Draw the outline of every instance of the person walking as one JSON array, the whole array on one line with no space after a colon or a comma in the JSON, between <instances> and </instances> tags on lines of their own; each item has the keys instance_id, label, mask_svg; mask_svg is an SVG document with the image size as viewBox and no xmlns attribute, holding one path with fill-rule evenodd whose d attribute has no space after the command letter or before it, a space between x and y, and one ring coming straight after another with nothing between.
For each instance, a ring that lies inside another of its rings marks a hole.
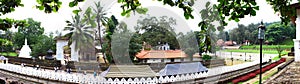
<instances>
[{"instance_id":1,"label":"person walking","mask_svg":"<svg viewBox=\"0 0 300 84\"><path fill-rule=\"evenodd\" d=\"M96 79L97 74L95 70L94 72L94 76Z\"/></svg>"}]
</instances>

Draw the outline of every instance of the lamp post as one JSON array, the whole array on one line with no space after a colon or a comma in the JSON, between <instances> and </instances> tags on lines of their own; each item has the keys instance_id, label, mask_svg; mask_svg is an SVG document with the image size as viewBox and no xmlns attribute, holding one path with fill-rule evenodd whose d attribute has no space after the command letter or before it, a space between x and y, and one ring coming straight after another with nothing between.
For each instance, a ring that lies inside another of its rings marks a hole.
<instances>
[{"instance_id":1,"label":"lamp post","mask_svg":"<svg viewBox=\"0 0 300 84\"><path fill-rule=\"evenodd\" d=\"M263 22L261 22L261 24L258 28L258 38L260 42L260 69L259 80L259 84L262 84L262 43L264 39L265 35L264 36L265 32L265 25L264 27Z\"/></svg>"}]
</instances>

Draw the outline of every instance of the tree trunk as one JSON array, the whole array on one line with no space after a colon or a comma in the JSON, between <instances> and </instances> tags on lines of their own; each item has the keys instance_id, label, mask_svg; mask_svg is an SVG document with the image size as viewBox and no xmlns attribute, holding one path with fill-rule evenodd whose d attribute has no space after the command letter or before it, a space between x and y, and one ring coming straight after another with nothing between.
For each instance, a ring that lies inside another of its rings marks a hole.
<instances>
[{"instance_id":1,"label":"tree trunk","mask_svg":"<svg viewBox=\"0 0 300 84\"><path fill-rule=\"evenodd\" d=\"M101 34L101 28L99 20L97 18L98 33L99 31L98 35L99 33L99 40L101 48L103 48L103 44ZM106 57L105 53L100 51L102 53L105 64L109 64L106 62L106 58L104 57Z\"/></svg>"}]
</instances>

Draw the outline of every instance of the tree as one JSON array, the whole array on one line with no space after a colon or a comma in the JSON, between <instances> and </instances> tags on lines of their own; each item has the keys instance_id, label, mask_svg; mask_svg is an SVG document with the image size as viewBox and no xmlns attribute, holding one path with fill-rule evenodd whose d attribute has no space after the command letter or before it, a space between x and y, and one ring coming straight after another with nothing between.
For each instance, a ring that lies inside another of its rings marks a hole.
<instances>
[{"instance_id":1,"label":"tree","mask_svg":"<svg viewBox=\"0 0 300 84\"><path fill-rule=\"evenodd\" d=\"M33 44L37 44L40 38L38 37L44 34L44 29L41 25L41 22L34 21L32 18L29 18L25 20L27 25L23 26L18 28L18 32L16 33L15 34L13 39L13 43L14 43L16 48L19 49L24 45L25 37L28 41L28 43L30 47L33 47Z\"/></svg>"},{"instance_id":2,"label":"tree","mask_svg":"<svg viewBox=\"0 0 300 84\"><path fill-rule=\"evenodd\" d=\"M112 36L115 32L116 28L119 23L117 19L116 20L115 16L112 15L108 20L106 26L105 24L106 28L105 31L106 35L105 33L105 38L106 42L105 43L106 47L103 48L104 51L101 52L105 52L105 54L109 62L110 63L114 63L114 62L111 49L112 43Z\"/></svg>"},{"instance_id":3,"label":"tree","mask_svg":"<svg viewBox=\"0 0 300 84\"><path fill-rule=\"evenodd\" d=\"M66 31L70 31L71 37L69 41L69 43L74 43L75 47L75 50L80 52L77 53L80 55L85 54L84 52L87 52L91 50L89 49L93 49L95 48L94 43L94 39L92 35L93 33L94 35L94 30L92 28L87 22L88 21L84 21L79 14L76 14L76 15L72 17L72 22L70 21L66 21L67 23L67 28L66 26L64 30Z\"/></svg>"},{"instance_id":4,"label":"tree","mask_svg":"<svg viewBox=\"0 0 300 84\"><path fill-rule=\"evenodd\" d=\"M51 36L41 35L40 34L39 39L36 44L33 44L31 55L34 57L43 56L47 55L47 52L50 48L52 51L56 51L56 43L54 39L52 34L49 35Z\"/></svg>"},{"instance_id":5,"label":"tree","mask_svg":"<svg viewBox=\"0 0 300 84\"><path fill-rule=\"evenodd\" d=\"M142 41L143 41L151 45L152 46L157 46L159 45L168 43L170 45L170 49L179 49L179 45L177 41L176 40L176 34L174 31L173 25L176 25L176 21L174 18L170 18L166 16L158 17L160 18L154 17L153 17L147 16L149 17L144 17L138 20L137 25L136 27L135 25L135 30L138 30L135 32L139 32L141 35ZM143 31L145 32L140 32Z\"/></svg>"},{"instance_id":6,"label":"tree","mask_svg":"<svg viewBox=\"0 0 300 84\"><path fill-rule=\"evenodd\" d=\"M188 56L189 58L190 56L190 61L194 60L193 59L193 55L198 52L200 53L199 50L199 46L197 41L199 41L195 38L197 37L197 33L195 33L191 31L185 34L181 33L177 35L179 36L177 37L178 41L180 44L181 50L183 50Z\"/></svg>"},{"instance_id":7,"label":"tree","mask_svg":"<svg viewBox=\"0 0 300 84\"><path fill-rule=\"evenodd\" d=\"M279 46L277 46L276 49L278 53L279 57L280 58L281 58L281 54L284 49Z\"/></svg>"},{"instance_id":8,"label":"tree","mask_svg":"<svg viewBox=\"0 0 300 84\"><path fill-rule=\"evenodd\" d=\"M91 24L94 25L96 24L97 26L98 31L97 34L98 32L98 37L100 45L102 48L104 47L103 44L101 32L101 24L104 25L106 25L106 21L109 19L106 17L105 18L106 12L102 6L100 1L96 3L95 4L96 8L93 8L93 12L95 13L95 21L91 21ZM106 59L106 53L105 55L104 51L102 51L103 56L104 54L103 59L106 60L105 57ZM97 21L96 22L96 23L93 22ZM105 62L106 64L106 61Z\"/></svg>"},{"instance_id":9,"label":"tree","mask_svg":"<svg viewBox=\"0 0 300 84\"><path fill-rule=\"evenodd\" d=\"M221 22L225 25L227 25L226 21L225 23L227 16L229 21L234 19L237 23L238 22L240 18L244 18L244 16L249 15L254 16L256 15L256 11L259 10L259 5L258 7L256 1L242 0L218 0L218 4L213 6L215 10L216 8L219 13L220 19L222 20ZM290 8L290 4L293 0L266 0L273 8L275 12L280 12L281 18L283 23L288 23L290 18L296 15L296 12L295 8ZM195 2L195 0L164 0L157 0L165 5L169 5L173 7L177 7L183 10L184 12L183 16L184 15L186 19L193 19L194 17L192 14L193 10L192 8ZM126 16L130 16L131 11L132 12L136 12L141 14L145 14L147 12L147 8L143 8L141 3L137 0L118 0L118 3L122 3L121 7L123 10L121 14L121 15ZM57 12L60 8L62 4L63 3L59 0L37 0L37 3L36 8L43 11L47 13ZM24 6L21 2L21 0L2 0L1 3L0 12L0 16L14 11L16 7L20 7L19 6L23 7ZM13 24L16 21L14 21L7 23L6 20L8 19L0 19L0 28L6 30L7 28L11 28ZM73 7L77 6L79 2L83 2L85 0L73 0L69 2L69 7ZM81 10L73 10L74 13L77 13Z\"/></svg>"},{"instance_id":10,"label":"tree","mask_svg":"<svg viewBox=\"0 0 300 84\"><path fill-rule=\"evenodd\" d=\"M267 25L266 34L266 39L269 43L274 44L279 44L285 40L290 39L296 38L295 37L295 28L290 25L283 25L279 23L274 23L272 24L268 26Z\"/></svg>"},{"instance_id":11,"label":"tree","mask_svg":"<svg viewBox=\"0 0 300 84\"><path fill-rule=\"evenodd\" d=\"M239 22L239 19L242 18L247 15L254 16L256 15L256 11L259 10L259 5L258 7L256 1L252 0L218 0L218 4L212 6L215 10L216 8L219 13L219 16L223 24L223 25L227 25L226 21L226 17L228 21L233 20L237 22ZM291 17L295 16L295 8L291 8L289 4L293 1L291 0L266 0L268 3L269 4L271 5L275 12L280 12L282 21L284 23L288 23L290 18ZM192 8L195 2L195 0L169 0L157 0L164 3L162 4L166 4L171 6L181 8L184 12L183 16L184 15L186 19L192 18L190 19L193 19L194 18L192 14L193 10ZM143 10L142 4L137 0L129 1L131 0L117 0L119 1L117 2L122 4L121 7L123 10L122 15L125 16L125 15L130 14L131 11L136 12Z\"/></svg>"},{"instance_id":12,"label":"tree","mask_svg":"<svg viewBox=\"0 0 300 84\"><path fill-rule=\"evenodd\" d=\"M229 35L228 31L225 31L225 41L229 41L230 38Z\"/></svg>"},{"instance_id":13,"label":"tree","mask_svg":"<svg viewBox=\"0 0 300 84\"><path fill-rule=\"evenodd\" d=\"M8 50L7 52L5 48L9 46L12 46L13 45L11 41L8 41L10 40L0 38L1 52L6 51L8 56Z\"/></svg>"}]
</instances>

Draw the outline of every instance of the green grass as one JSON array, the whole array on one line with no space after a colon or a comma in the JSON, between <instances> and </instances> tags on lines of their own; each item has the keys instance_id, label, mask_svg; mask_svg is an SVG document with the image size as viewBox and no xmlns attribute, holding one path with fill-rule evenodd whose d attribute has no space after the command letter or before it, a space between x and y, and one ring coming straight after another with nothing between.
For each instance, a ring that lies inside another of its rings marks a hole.
<instances>
[{"instance_id":1,"label":"green grass","mask_svg":"<svg viewBox=\"0 0 300 84\"><path fill-rule=\"evenodd\" d=\"M285 40L281 43L279 44L288 45L294 45L294 43L293 39L289 39Z\"/></svg>"},{"instance_id":2,"label":"green grass","mask_svg":"<svg viewBox=\"0 0 300 84\"><path fill-rule=\"evenodd\" d=\"M7 56L14 56L18 56L18 54L14 52L9 52L8 55L7 55L6 51L5 53L3 52L1 53L0 54L0 55Z\"/></svg>"},{"instance_id":3,"label":"green grass","mask_svg":"<svg viewBox=\"0 0 300 84\"><path fill-rule=\"evenodd\" d=\"M279 46L284 49L289 49L295 45L263 45L263 47L262 45L263 49L277 49L275 48ZM249 46L241 46L240 49L257 49L257 50L261 47L258 45L251 45Z\"/></svg>"},{"instance_id":4,"label":"green grass","mask_svg":"<svg viewBox=\"0 0 300 84\"><path fill-rule=\"evenodd\" d=\"M245 50L240 49L236 50L225 50L223 51L230 52L240 52L253 53L258 53L261 51L257 50ZM275 50L263 50L263 53L266 54L277 54L279 53ZM282 51L282 54L286 54L289 52L286 51Z\"/></svg>"},{"instance_id":5,"label":"green grass","mask_svg":"<svg viewBox=\"0 0 300 84\"><path fill-rule=\"evenodd\" d=\"M275 56L277 57L272 58L272 60L276 60L275 61L280 59L279 56Z\"/></svg>"}]
</instances>

